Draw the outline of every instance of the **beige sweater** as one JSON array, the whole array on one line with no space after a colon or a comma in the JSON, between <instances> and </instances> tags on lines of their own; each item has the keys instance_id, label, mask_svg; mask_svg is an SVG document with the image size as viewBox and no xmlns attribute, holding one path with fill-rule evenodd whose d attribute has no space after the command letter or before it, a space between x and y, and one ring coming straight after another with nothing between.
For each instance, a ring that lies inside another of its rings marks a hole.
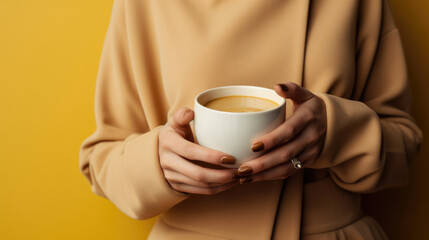
<instances>
[{"instance_id":1,"label":"beige sweater","mask_svg":"<svg viewBox=\"0 0 429 240\"><path fill-rule=\"evenodd\" d=\"M371 218L363 217L360 208L360 193L372 192L390 187L404 185L407 181L408 162L417 149L422 135L409 114L410 102L404 58L398 31L395 26L386 1L380 0L172 0L115 0L111 20L105 41L97 81L95 99L95 111L97 130L83 142L80 154L80 169L89 181L94 192L109 199L123 212L132 218L143 219L162 213L151 234L149 239L299 239L301 234L302 239L380 239L385 237L382 231ZM158 132L171 114L181 107L193 108L194 96L207 89L225 85L253 85L272 88L274 84L288 81L294 82L316 93L326 103L328 124L325 144L321 155L310 168L328 172L328 177L315 182L304 184L302 171L283 181L267 181L238 186L213 196L186 195L172 189L164 178L158 159Z\"/></svg>"}]
</instances>

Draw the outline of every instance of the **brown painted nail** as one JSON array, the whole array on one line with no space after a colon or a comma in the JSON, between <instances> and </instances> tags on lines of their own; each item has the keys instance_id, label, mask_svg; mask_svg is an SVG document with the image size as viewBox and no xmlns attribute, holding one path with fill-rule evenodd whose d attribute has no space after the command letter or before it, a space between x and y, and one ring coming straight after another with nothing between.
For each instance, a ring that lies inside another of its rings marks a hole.
<instances>
[{"instance_id":1,"label":"brown painted nail","mask_svg":"<svg viewBox=\"0 0 429 240\"><path fill-rule=\"evenodd\" d=\"M284 92L287 91L288 91L288 87L284 84L279 84L283 92L284 90Z\"/></svg>"},{"instance_id":2,"label":"brown painted nail","mask_svg":"<svg viewBox=\"0 0 429 240\"><path fill-rule=\"evenodd\" d=\"M235 162L235 158L231 156L222 156L220 160L222 162L220 163L227 164L234 164Z\"/></svg>"},{"instance_id":3,"label":"brown painted nail","mask_svg":"<svg viewBox=\"0 0 429 240\"><path fill-rule=\"evenodd\" d=\"M243 184L252 182L253 179L250 177L243 177L245 178L240 178L240 184Z\"/></svg>"},{"instance_id":4,"label":"brown painted nail","mask_svg":"<svg viewBox=\"0 0 429 240\"><path fill-rule=\"evenodd\" d=\"M256 142L258 143L254 143L251 147L251 148L253 152L257 152L262 151L265 147L263 143L261 142Z\"/></svg>"},{"instance_id":5,"label":"brown painted nail","mask_svg":"<svg viewBox=\"0 0 429 240\"><path fill-rule=\"evenodd\" d=\"M252 173L253 171L253 169L252 168L248 166L243 166L245 167L240 167L238 170L238 175L242 176L244 175L248 175Z\"/></svg>"},{"instance_id":6,"label":"brown painted nail","mask_svg":"<svg viewBox=\"0 0 429 240\"><path fill-rule=\"evenodd\" d=\"M237 170L235 173L234 171L232 176L234 177L232 178L237 180L241 178L242 177L238 174Z\"/></svg>"}]
</instances>

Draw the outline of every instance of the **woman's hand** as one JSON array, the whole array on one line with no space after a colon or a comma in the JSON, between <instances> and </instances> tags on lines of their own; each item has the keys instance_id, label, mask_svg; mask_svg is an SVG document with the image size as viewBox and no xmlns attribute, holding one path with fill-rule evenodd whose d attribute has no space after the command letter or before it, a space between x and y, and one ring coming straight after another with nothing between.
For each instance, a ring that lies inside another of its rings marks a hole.
<instances>
[{"instance_id":1,"label":"woman's hand","mask_svg":"<svg viewBox=\"0 0 429 240\"><path fill-rule=\"evenodd\" d=\"M294 157L301 161L304 167L309 166L317 157L321 152L325 138L327 122L324 102L318 97L309 91L293 83L286 83L284 84L277 84L274 89L278 95L292 100L294 105L294 113L288 120L271 132L261 137L255 141L252 146L252 151L265 151L264 155L241 165L237 172L241 176L240 183L253 182L264 180L269 180L284 179L297 172L290 160Z\"/></svg>"},{"instance_id":2,"label":"woman's hand","mask_svg":"<svg viewBox=\"0 0 429 240\"><path fill-rule=\"evenodd\" d=\"M194 117L193 111L186 108L181 108L176 111L165 126L160 130L159 137L159 150L160 164L166 179L172 188L181 192L197 194L205 194L209 195L219 193L235 186L238 182L238 177L236 173L234 178L233 176L237 169L220 169L206 168L196 164L191 160L195 160L215 165L228 164L233 164L236 160L231 156L218 151L206 148L194 143L192 131L189 124Z\"/></svg>"}]
</instances>

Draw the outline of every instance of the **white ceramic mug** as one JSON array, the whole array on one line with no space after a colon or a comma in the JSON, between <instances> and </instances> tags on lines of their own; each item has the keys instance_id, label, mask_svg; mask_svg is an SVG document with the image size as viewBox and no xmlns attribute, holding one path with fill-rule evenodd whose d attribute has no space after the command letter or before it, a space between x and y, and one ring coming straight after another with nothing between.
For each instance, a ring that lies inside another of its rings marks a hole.
<instances>
[{"instance_id":1,"label":"white ceramic mug","mask_svg":"<svg viewBox=\"0 0 429 240\"><path fill-rule=\"evenodd\" d=\"M233 168L237 168L243 163L261 155L261 152L253 152L251 149L252 141L256 138L265 134L273 130L285 121L285 99L278 95L274 90L266 88L253 86L243 86L229 86L219 87L207 90L199 94L195 99L195 103L194 110L195 114L194 123L195 136L199 144L205 147L217 150L233 156L236 160L235 164L223 164L224 167ZM257 112L227 112L215 110L204 106L207 102L216 98L235 95L250 96L264 98L276 102L279 106L268 110Z\"/></svg>"}]
</instances>

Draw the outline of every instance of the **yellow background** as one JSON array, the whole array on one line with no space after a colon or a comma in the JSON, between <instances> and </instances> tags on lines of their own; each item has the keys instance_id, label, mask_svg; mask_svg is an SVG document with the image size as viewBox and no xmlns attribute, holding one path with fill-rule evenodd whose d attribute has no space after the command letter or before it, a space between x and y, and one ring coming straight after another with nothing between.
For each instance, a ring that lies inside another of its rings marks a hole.
<instances>
[{"instance_id":1,"label":"yellow background","mask_svg":"<svg viewBox=\"0 0 429 240\"><path fill-rule=\"evenodd\" d=\"M90 190L89 185L78 170L78 152L81 141L95 130L93 107L94 88L100 54L111 11L112 0L0 0L0 239L145 239L154 220L136 221L125 216L108 201L93 194ZM369 196L365 200L365 208L378 219L392 239L429 239L429 197L428 150L424 144L418 157L411 165L410 185L406 188L390 190ZM415 106L414 115L424 132L429 133L429 111L427 99L429 68L429 14L429 3L424 0L414 1L392 0L392 8L405 45Z\"/></svg>"}]
</instances>

